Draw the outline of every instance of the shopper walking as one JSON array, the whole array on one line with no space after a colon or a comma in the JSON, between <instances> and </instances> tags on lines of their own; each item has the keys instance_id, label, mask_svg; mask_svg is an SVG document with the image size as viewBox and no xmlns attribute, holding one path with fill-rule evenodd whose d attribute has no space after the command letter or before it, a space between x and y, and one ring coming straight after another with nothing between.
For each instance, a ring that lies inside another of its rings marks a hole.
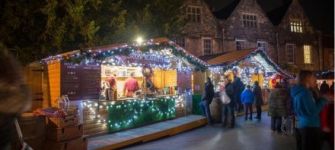
<instances>
[{"instance_id":1,"label":"shopper walking","mask_svg":"<svg viewBox=\"0 0 335 150\"><path fill-rule=\"evenodd\" d=\"M221 98L222 106L221 112L222 110L222 126L225 127L233 128L235 125L235 117L234 110L235 102L233 98L234 98L234 94L233 87L231 81L228 77L225 77L224 82L224 87L221 92L220 94Z\"/></svg>"},{"instance_id":2,"label":"shopper walking","mask_svg":"<svg viewBox=\"0 0 335 150\"><path fill-rule=\"evenodd\" d=\"M241 97L241 101L244 106L245 110L244 108L245 114L245 120L248 120L248 114L249 116L249 120L252 120L252 105L254 102L254 95L251 89L251 86L249 85L247 85L247 88L242 92Z\"/></svg>"},{"instance_id":3,"label":"shopper walking","mask_svg":"<svg viewBox=\"0 0 335 150\"><path fill-rule=\"evenodd\" d=\"M240 112L243 110L243 106L241 102L241 93L242 93L244 89L244 85L241 80L239 76L238 78L238 70L236 69L233 70L234 79L232 85L233 85L234 93L234 100L236 103L236 109L239 113Z\"/></svg>"},{"instance_id":4,"label":"shopper walking","mask_svg":"<svg viewBox=\"0 0 335 150\"><path fill-rule=\"evenodd\" d=\"M262 90L260 86L259 87L259 82L257 81L255 81L253 87L253 93L255 97L255 102L256 110L257 114L256 119L261 120L261 115L262 111L261 106L263 105L263 101Z\"/></svg>"},{"instance_id":5,"label":"shopper walking","mask_svg":"<svg viewBox=\"0 0 335 150\"><path fill-rule=\"evenodd\" d=\"M210 105L213 99L214 95L214 87L210 78L208 76L207 78L207 82L205 84L205 89L204 93L202 97L202 101L199 103L200 107L207 118L208 122L209 125L213 124L213 121L211 115L210 109Z\"/></svg>"},{"instance_id":6,"label":"shopper walking","mask_svg":"<svg viewBox=\"0 0 335 150\"><path fill-rule=\"evenodd\" d=\"M271 130L274 132L280 133L282 132L281 128L282 124L282 119L288 115L288 110L289 96L287 91L281 84L277 83L275 87L271 92L269 98L269 116L271 116Z\"/></svg>"},{"instance_id":7,"label":"shopper walking","mask_svg":"<svg viewBox=\"0 0 335 150\"><path fill-rule=\"evenodd\" d=\"M298 119L298 126L297 124L298 131L296 135L297 141L297 146L298 150L321 150L321 138L320 123L320 119L319 115L322 109L326 103L326 100L320 96L317 90L314 95L310 89L317 86L316 82L316 78L312 72L302 70L304 71L300 71L298 79L298 85L291 88L291 94L293 98L293 107L296 115Z\"/></svg>"}]
</instances>

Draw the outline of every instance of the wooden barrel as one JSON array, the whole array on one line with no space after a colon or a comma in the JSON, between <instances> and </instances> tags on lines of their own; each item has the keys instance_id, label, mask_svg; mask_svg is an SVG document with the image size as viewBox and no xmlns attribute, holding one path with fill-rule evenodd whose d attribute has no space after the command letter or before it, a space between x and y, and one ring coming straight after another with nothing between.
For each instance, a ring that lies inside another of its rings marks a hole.
<instances>
[{"instance_id":1,"label":"wooden barrel","mask_svg":"<svg viewBox=\"0 0 335 150\"><path fill-rule=\"evenodd\" d=\"M21 115L18 120L23 136L25 142L35 150L41 150L43 149L43 145L45 141L45 134L46 128L45 121L45 117L41 117L33 116L33 114L31 113L25 113Z\"/></svg>"},{"instance_id":2,"label":"wooden barrel","mask_svg":"<svg viewBox=\"0 0 335 150\"><path fill-rule=\"evenodd\" d=\"M212 118L214 122L219 123L217 122L221 122L221 103L219 97L215 97L210 105L210 109Z\"/></svg>"}]
</instances>

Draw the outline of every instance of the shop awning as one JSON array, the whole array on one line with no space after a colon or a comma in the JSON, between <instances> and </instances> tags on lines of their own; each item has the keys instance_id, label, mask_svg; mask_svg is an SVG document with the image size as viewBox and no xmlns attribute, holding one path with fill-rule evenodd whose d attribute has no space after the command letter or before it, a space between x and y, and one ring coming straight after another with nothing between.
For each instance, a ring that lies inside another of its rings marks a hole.
<instances>
[{"instance_id":1,"label":"shop awning","mask_svg":"<svg viewBox=\"0 0 335 150\"><path fill-rule=\"evenodd\" d=\"M226 53L209 60L206 62L209 64L213 67L220 67L220 66L226 69L228 69L232 68L242 61L256 61L258 64L263 66L269 72L277 72L281 74L286 77L292 77L292 75L283 70L273 61L271 59L264 51L256 48L251 48L253 49L248 49L235 51Z\"/></svg>"}]
</instances>

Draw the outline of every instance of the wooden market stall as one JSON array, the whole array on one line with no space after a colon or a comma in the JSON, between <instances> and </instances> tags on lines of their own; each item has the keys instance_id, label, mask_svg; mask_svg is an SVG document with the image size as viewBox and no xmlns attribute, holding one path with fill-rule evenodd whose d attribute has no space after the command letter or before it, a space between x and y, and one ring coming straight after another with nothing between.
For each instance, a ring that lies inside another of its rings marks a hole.
<instances>
[{"instance_id":1,"label":"wooden market stall","mask_svg":"<svg viewBox=\"0 0 335 150\"><path fill-rule=\"evenodd\" d=\"M47 92L49 96L48 100L51 107L58 107L62 106L62 98L65 94L73 105L77 105L80 111L81 118L77 120L83 123L83 131L85 135L95 135L100 133L115 132L173 118L191 113L192 108L192 92L199 93L203 89L204 75L203 71L207 68L207 63L189 54L182 48L165 38L161 38L148 41L142 44L124 44L110 45L68 52L43 59L46 69L48 80L48 88ZM130 97L125 90L125 86L130 78L134 78L138 84L138 88Z\"/></svg>"},{"instance_id":2,"label":"wooden market stall","mask_svg":"<svg viewBox=\"0 0 335 150\"><path fill-rule=\"evenodd\" d=\"M226 53L206 61L211 65L210 69L213 77L219 80L222 75L228 75L233 81L233 74L232 70L235 69L238 71L238 76L240 76L242 81L246 84L252 85L255 81L259 82L261 87L267 88L272 86L270 82L272 76L278 74L285 78L291 78L292 76L288 73L280 68L263 50L257 49L247 49Z\"/></svg>"}]
</instances>

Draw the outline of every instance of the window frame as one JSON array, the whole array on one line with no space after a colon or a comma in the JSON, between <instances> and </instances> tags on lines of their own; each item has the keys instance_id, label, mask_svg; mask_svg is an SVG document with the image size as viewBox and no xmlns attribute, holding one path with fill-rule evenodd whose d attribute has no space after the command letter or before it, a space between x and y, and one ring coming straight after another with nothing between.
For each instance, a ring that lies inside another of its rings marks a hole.
<instances>
[{"instance_id":1,"label":"window frame","mask_svg":"<svg viewBox=\"0 0 335 150\"><path fill-rule=\"evenodd\" d=\"M186 47L186 38L184 37L175 37L173 41L179 46L185 49Z\"/></svg>"},{"instance_id":2,"label":"window frame","mask_svg":"<svg viewBox=\"0 0 335 150\"><path fill-rule=\"evenodd\" d=\"M246 49L246 40L242 39L235 39L235 48L238 52L240 50ZM238 47L237 44L239 42L244 43L240 46L241 48L240 49L236 48Z\"/></svg>"},{"instance_id":3,"label":"window frame","mask_svg":"<svg viewBox=\"0 0 335 150\"><path fill-rule=\"evenodd\" d=\"M259 40L258 42L257 40L257 44L256 42L258 50L260 48L264 48L261 50L267 51L268 49L268 42L267 42L263 40ZM260 47L259 47L258 44L264 45Z\"/></svg>"},{"instance_id":4,"label":"window frame","mask_svg":"<svg viewBox=\"0 0 335 150\"><path fill-rule=\"evenodd\" d=\"M303 58L304 64L312 64L312 46L308 44L304 44L303 47ZM306 61L306 56L307 52L306 54L307 50L309 54L309 61ZM308 46L308 50L307 48Z\"/></svg>"},{"instance_id":5,"label":"window frame","mask_svg":"<svg viewBox=\"0 0 335 150\"><path fill-rule=\"evenodd\" d=\"M297 47L296 44L291 43L287 43L285 46L285 54L286 60L288 64L295 64L295 52ZM291 46L292 46L292 51L291 49L292 53L292 61L289 59L288 54L288 47Z\"/></svg>"},{"instance_id":6,"label":"window frame","mask_svg":"<svg viewBox=\"0 0 335 150\"><path fill-rule=\"evenodd\" d=\"M186 17L188 20L188 22L197 23L202 23L202 7L200 6L188 5L186 8Z\"/></svg>"},{"instance_id":7,"label":"window frame","mask_svg":"<svg viewBox=\"0 0 335 150\"><path fill-rule=\"evenodd\" d=\"M202 40L202 49L203 55L212 55L213 53L213 42L212 38L208 37L203 37ZM206 53L206 48L205 45L206 47L206 42L204 41L209 40L210 42L210 53Z\"/></svg>"},{"instance_id":8,"label":"window frame","mask_svg":"<svg viewBox=\"0 0 335 150\"><path fill-rule=\"evenodd\" d=\"M245 28L258 28L258 16L256 14L246 13L242 13L241 19L242 25Z\"/></svg>"},{"instance_id":9,"label":"window frame","mask_svg":"<svg viewBox=\"0 0 335 150\"><path fill-rule=\"evenodd\" d=\"M290 32L297 33L304 33L304 27L302 19L290 19L289 22L289 28Z\"/></svg>"}]
</instances>

